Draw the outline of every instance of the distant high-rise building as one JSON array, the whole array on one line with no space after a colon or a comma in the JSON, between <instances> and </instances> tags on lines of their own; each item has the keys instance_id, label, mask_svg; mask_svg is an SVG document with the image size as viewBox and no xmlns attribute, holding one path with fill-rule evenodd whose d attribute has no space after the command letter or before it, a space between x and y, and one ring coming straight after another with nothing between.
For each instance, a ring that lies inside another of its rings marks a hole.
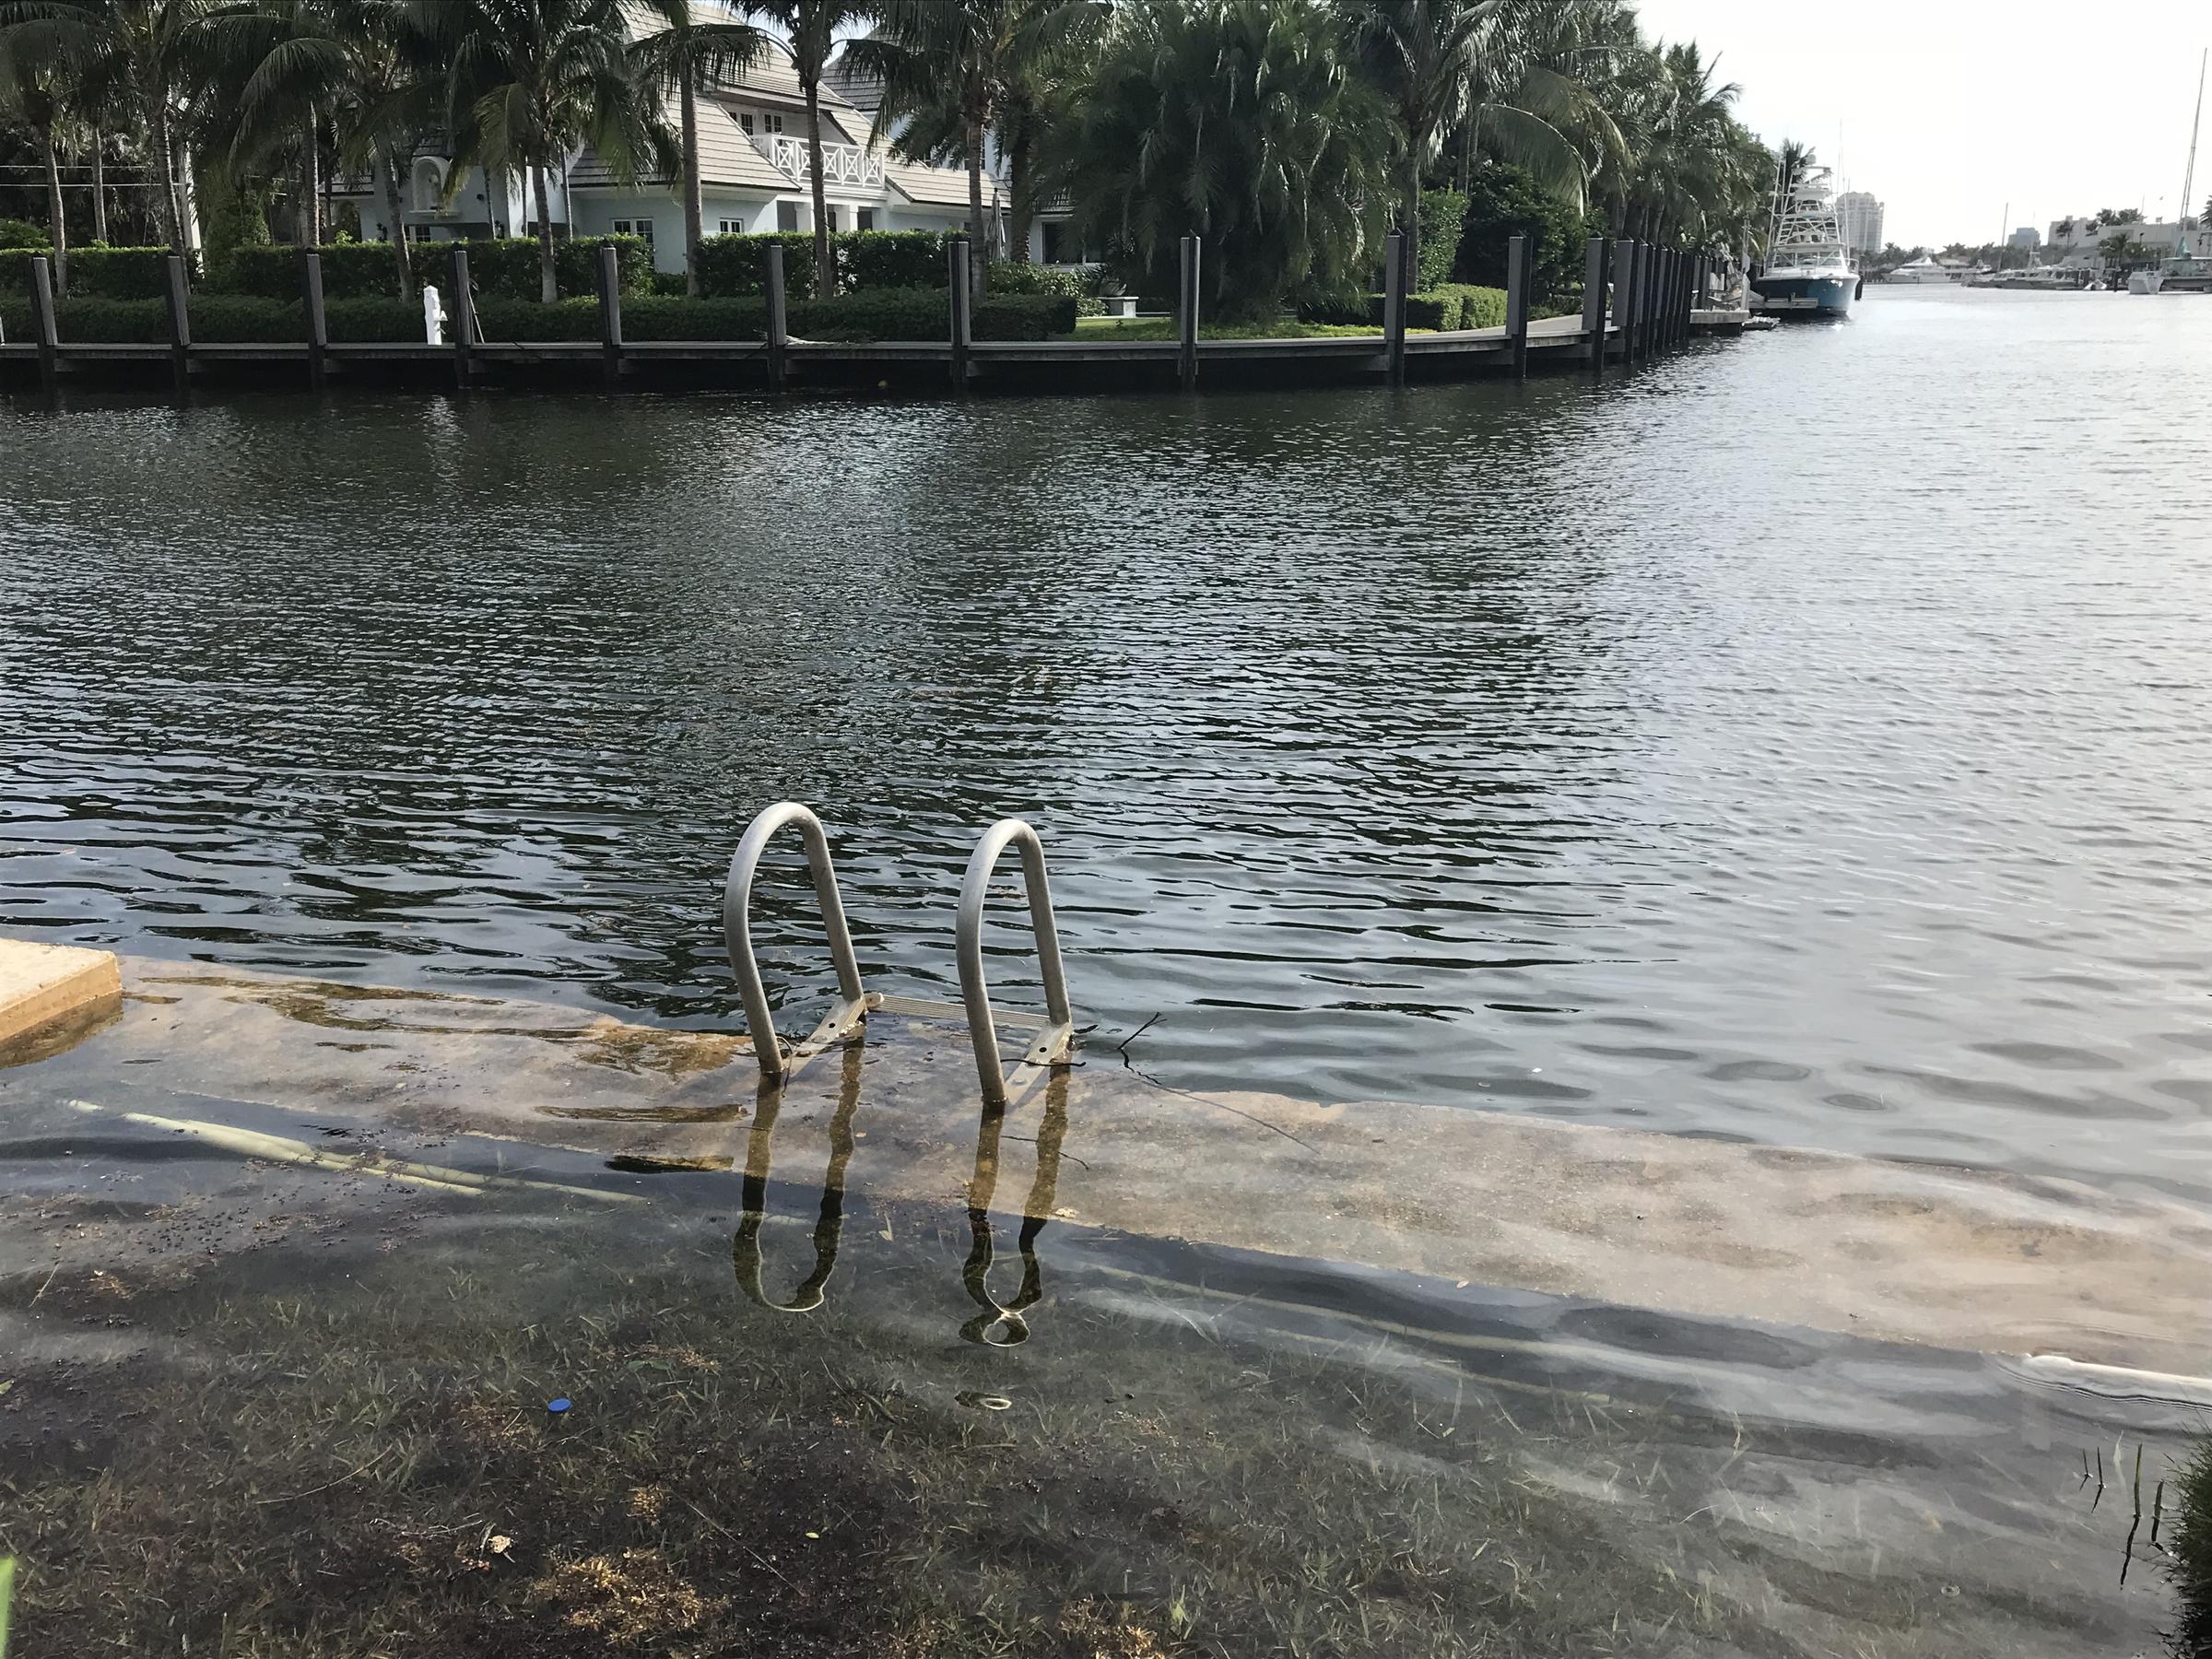
<instances>
[{"instance_id":1,"label":"distant high-rise building","mask_svg":"<svg viewBox=\"0 0 2212 1659\"><path fill-rule=\"evenodd\" d=\"M1884 206L1869 193L1851 190L1834 198L1843 241L1848 247L1864 255L1877 256L1884 247Z\"/></svg>"},{"instance_id":2,"label":"distant high-rise building","mask_svg":"<svg viewBox=\"0 0 2212 1659\"><path fill-rule=\"evenodd\" d=\"M2034 251L2041 245L2041 233L2032 226L2018 228L2013 230L2007 240L2008 247Z\"/></svg>"}]
</instances>

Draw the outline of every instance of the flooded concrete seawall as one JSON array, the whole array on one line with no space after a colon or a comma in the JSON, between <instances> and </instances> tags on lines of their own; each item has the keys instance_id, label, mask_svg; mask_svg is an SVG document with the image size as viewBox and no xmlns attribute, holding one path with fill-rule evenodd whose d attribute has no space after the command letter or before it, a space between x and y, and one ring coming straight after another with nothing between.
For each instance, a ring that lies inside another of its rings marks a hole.
<instances>
[{"instance_id":1,"label":"flooded concrete seawall","mask_svg":"<svg viewBox=\"0 0 2212 1659\"><path fill-rule=\"evenodd\" d=\"M1109 1048L1063 1070L1015 1067L1004 1114L982 1108L962 1027L947 1018L879 1011L859 1042L810 1055L782 1087L764 1086L744 1037L650 1028L544 1003L298 980L130 958L120 1006L97 1030L66 1031L36 1064L0 1072L0 1099L65 1100L86 1116L135 1112L259 1157L297 1161L283 1135L240 1141L220 1103L257 1104L300 1119L377 1122L423 1136L474 1135L589 1154L649 1186L655 1171L700 1171L983 1208L1114 1230L1651 1309L2191 1378L2212 1374L2212 1335L2202 1316L2212 1284L2212 1223L2183 1206L2118 1196L2077 1183L1378 1100L1324 1106L1274 1094L1185 1091L1152 1083ZM353 1156L334 1139L317 1156Z\"/></svg>"}]
</instances>

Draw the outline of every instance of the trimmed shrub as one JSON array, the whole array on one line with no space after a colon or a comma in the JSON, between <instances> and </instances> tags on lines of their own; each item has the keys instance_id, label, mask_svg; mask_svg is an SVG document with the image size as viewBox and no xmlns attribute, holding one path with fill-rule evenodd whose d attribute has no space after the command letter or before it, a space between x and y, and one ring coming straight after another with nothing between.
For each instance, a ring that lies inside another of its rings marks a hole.
<instances>
[{"instance_id":1,"label":"trimmed shrub","mask_svg":"<svg viewBox=\"0 0 2212 1659\"><path fill-rule=\"evenodd\" d=\"M1074 296L1052 294L1024 295L990 295L974 309L971 330L975 338L992 340L1041 340L1073 333L1077 327L1077 301Z\"/></svg>"},{"instance_id":2,"label":"trimmed shrub","mask_svg":"<svg viewBox=\"0 0 2212 1659\"><path fill-rule=\"evenodd\" d=\"M1452 326L1458 329L1475 329L1503 326L1506 322L1507 295L1503 288L1468 284L1448 284L1440 285L1430 292L1456 298L1460 303L1458 319Z\"/></svg>"},{"instance_id":3,"label":"trimmed shrub","mask_svg":"<svg viewBox=\"0 0 2212 1659\"><path fill-rule=\"evenodd\" d=\"M794 335L829 340L946 339L950 335L949 293L944 288L877 288L789 305L787 321Z\"/></svg>"},{"instance_id":4,"label":"trimmed shrub","mask_svg":"<svg viewBox=\"0 0 2212 1659\"><path fill-rule=\"evenodd\" d=\"M74 295L57 303L56 328L61 340L157 344L168 344L170 334L166 302L161 300L122 300L104 297ZM28 328L28 301L24 302L24 322Z\"/></svg>"},{"instance_id":5,"label":"trimmed shrub","mask_svg":"<svg viewBox=\"0 0 2212 1659\"><path fill-rule=\"evenodd\" d=\"M1451 278L1463 235L1468 203L1466 195L1447 189L1424 191L1420 197L1414 288L1420 292L1435 292Z\"/></svg>"},{"instance_id":6,"label":"trimmed shrub","mask_svg":"<svg viewBox=\"0 0 2212 1659\"><path fill-rule=\"evenodd\" d=\"M656 268L653 274L650 293L655 296L679 298L688 297L688 286L687 275L683 271L665 272Z\"/></svg>"},{"instance_id":7,"label":"trimmed shrub","mask_svg":"<svg viewBox=\"0 0 2212 1659\"><path fill-rule=\"evenodd\" d=\"M422 341L425 337L421 300L402 301L394 295L350 297L334 300L325 297L325 321L327 335L332 342ZM295 332L282 337L304 338L304 305L297 303L286 309ZM449 311L449 340L452 322Z\"/></svg>"},{"instance_id":8,"label":"trimmed shrub","mask_svg":"<svg viewBox=\"0 0 2212 1659\"><path fill-rule=\"evenodd\" d=\"M653 291L654 270L653 246L638 236L609 236L575 239L555 244L556 278L562 296L596 295L598 250L605 245L617 249L618 291L626 295L650 295ZM535 241L528 242L534 251L526 290L514 297L536 300L539 292ZM476 275L474 247L471 243L472 281L482 291L485 280Z\"/></svg>"},{"instance_id":9,"label":"trimmed shrub","mask_svg":"<svg viewBox=\"0 0 2212 1659\"><path fill-rule=\"evenodd\" d=\"M734 297L692 300L679 294L672 297L650 296L625 300L622 311L625 340L653 341L711 340L764 340L766 336L766 300L759 297ZM592 324L596 336L596 312Z\"/></svg>"},{"instance_id":10,"label":"trimmed shrub","mask_svg":"<svg viewBox=\"0 0 2212 1659\"><path fill-rule=\"evenodd\" d=\"M388 242L345 242L319 247L325 300L375 298L397 299L397 274L393 250ZM264 245L235 248L218 271L211 273L209 286L222 290L287 301L301 299L300 252L294 245Z\"/></svg>"},{"instance_id":11,"label":"trimmed shrub","mask_svg":"<svg viewBox=\"0 0 2212 1659\"><path fill-rule=\"evenodd\" d=\"M13 218L0 218L0 249L24 249L45 251L51 248L51 238L44 229L29 221Z\"/></svg>"},{"instance_id":12,"label":"trimmed shrub","mask_svg":"<svg viewBox=\"0 0 2212 1659\"><path fill-rule=\"evenodd\" d=\"M846 289L926 288L942 286L948 277L945 235L933 230L849 232L833 239L840 250L839 274Z\"/></svg>"},{"instance_id":13,"label":"trimmed shrub","mask_svg":"<svg viewBox=\"0 0 2212 1659\"><path fill-rule=\"evenodd\" d=\"M70 293L75 297L128 300L165 299L167 289L166 263L171 252L166 247L112 247L95 244L70 251L68 265ZM188 280L194 274L193 257L186 255Z\"/></svg>"},{"instance_id":14,"label":"trimmed shrub","mask_svg":"<svg viewBox=\"0 0 2212 1659\"><path fill-rule=\"evenodd\" d=\"M203 293L194 296L191 307L192 330L194 342L299 342L306 338L303 303L288 303L256 296Z\"/></svg>"},{"instance_id":15,"label":"trimmed shrub","mask_svg":"<svg viewBox=\"0 0 2212 1659\"><path fill-rule=\"evenodd\" d=\"M528 341L597 340L601 335L596 298L567 298L547 306L535 299L518 300L505 295L483 293L480 286L477 304L479 329L484 339L494 341Z\"/></svg>"},{"instance_id":16,"label":"trimmed shrub","mask_svg":"<svg viewBox=\"0 0 2212 1659\"><path fill-rule=\"evenodd\" d=\"M817 286L812 232L773 232L702 238L698 252L698 271L702 297L712 298L761 295L766 291L767 251L772 245L782 245L786 300L790 302L815 298Z\"/></svg>"},{"instance_id":17,"label":"trimmed shrub","mask_svg":"<svg viewBox=\"0 0 2212 1659\"><path fill-rule=\"evenodd\" d=\"M0 297L29 299L31 261L40 256L51 257L51 251L46 247L0 247Z\"/></svg>"}]
</instances>

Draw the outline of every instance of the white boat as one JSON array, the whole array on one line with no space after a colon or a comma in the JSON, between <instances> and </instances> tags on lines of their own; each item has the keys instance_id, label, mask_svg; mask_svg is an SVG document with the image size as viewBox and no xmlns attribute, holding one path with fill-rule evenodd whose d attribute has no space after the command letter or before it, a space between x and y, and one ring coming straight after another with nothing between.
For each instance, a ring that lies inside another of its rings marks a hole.
<instances>
[{"instance_id":1,"label":"white boat","mask_svg":"<svg viewBox=\"0 0 2212 1659\"><path fill-rule=\"evenodd\" d=\"M1750 281L1750 309L1769 313L1846 317L1863 285L1843 239L1832 198L1828 168L1806 167L1793 178L1778 181L1765 268Z\"/></svg>"},{"instance_id":2,"label":"white boat","mask_svg":"<svg viewBox=\"0 0 2212 1659\"><path fill-rule=\"evenodd\" d=\"M1885 280L1893 284L1924 285L1951 285L1954 281L1954 273L1936 263L1932 254L1924 253L1916 258L1892 270Z\"/></svg>"},{"instance_id":3,"label":"white boat","mask_svg":"<svg viewBox=\"0 0 2212 1659\"><path fill-rule=\"evenodd\" d=\"M2132 295L2154 295L2212 291L2212 258L2191 253L2188 210L2193 198L2194 166L2207 64L2212 62L2212 48L2200 56L2200 76L2181 203L2176 253L2157 266L2129 273L2128 290Z\"/></svg>"}]
</instances>

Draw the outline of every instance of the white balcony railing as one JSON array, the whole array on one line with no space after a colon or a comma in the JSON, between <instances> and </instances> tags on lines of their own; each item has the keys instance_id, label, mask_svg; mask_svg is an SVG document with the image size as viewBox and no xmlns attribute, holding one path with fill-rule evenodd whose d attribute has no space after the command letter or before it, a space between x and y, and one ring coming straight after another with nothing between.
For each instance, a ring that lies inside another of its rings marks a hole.
<instances>
[{"instance_id":1,"label":"white balcony railing","mask_svg":"<svg viewBox=\"0 0 2212 1659\"><path fill-rule=\"evenodd\" d=\"M821 146L824 183L864 188L880 188L884 182L883 155L848 144L825 141ZM771 135L754 140L773 165L796 182L806 183L812 175L809 146L803 135Z\"/></svg>"}]
</instances>

